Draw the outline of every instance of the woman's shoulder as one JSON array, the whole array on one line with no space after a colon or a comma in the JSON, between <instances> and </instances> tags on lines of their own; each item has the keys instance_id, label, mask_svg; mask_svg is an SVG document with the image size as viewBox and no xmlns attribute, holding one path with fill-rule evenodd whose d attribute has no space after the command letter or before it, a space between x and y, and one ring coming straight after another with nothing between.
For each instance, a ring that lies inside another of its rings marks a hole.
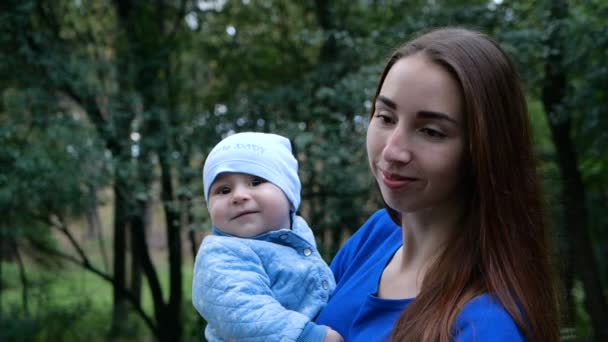
<instances>
[{"instance_id":1,"label":"woman's shoulder","mask_svg":"<svg viewBox=\"0 0 608 342\"><path fill-rule=\"evenodd\" d=\"M346 244L347 249L361 250L370 247L374 250L379 246L383 244L393 235L397 236L398 243L401 243L401 237L400 228L390 217L386 209L382 209L375 212L351 237Z\"/></svg>"},{"instance_id":2,"label":"woman's shoulder","mask_svg":"<svg viewBox=\"0 0 608 342\"><path fill-rule=\"evenodd\" d=\"M510 314L498 300L497 298L490 294L483 294L468 302L463 308L457 319L456 324L457 328L455 332L456 336L455 341L484 341L488 340L497 341L525 341L523 334Z\"/></svg>"},{"instance_id":3,"label":"woman's shoulder","mask_svg":"<svg viewBox=\"0 0 608 342\"><path fill-rule=\"evenodd\" d=\"M394 223L385 208L376 212L352 235L341 249L333 260L331 266L337 280L341 279L343 272L349 267L358 267L365 262L380 258L384 258L385 254L394 252L397 246L402 245L402 235L400 231L400 227Z\"/></svg>"},{"instance_id":4,"label":"woman's shoulder","mask_svg":"<svg viewBox=\"0 0 608 342\"><path fill-rule=\"evenodd\" d=\"M386 209L381 209L373 213L370 217L355 233L353 236L361 235L366 237L373 236L378 236L378 238L382 238L384 236L389 235L400 229L400 228L391 218Z\"/></svg>"}]
</instances>

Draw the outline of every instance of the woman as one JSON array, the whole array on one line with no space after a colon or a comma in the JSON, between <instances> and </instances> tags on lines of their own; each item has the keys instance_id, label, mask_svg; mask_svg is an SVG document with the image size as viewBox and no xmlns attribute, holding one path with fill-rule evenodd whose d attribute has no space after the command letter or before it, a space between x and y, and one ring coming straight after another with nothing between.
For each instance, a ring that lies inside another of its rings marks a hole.
<instances>
[{"instance_id":1,"label":"woman","mask_svg":"<svg viewBox=\"0 0 608 342\"><path fill-rule=\"evenodd\" d=\"M557 309L550 269L547 233L539 181L535 168L527 106L518 76L509 57L492 39L480 33L459 28L446 28L426 33L398 49L387 63L378 86L367 132L367 149L371 169L387 208L374 214L340 251L331 264L338 285L331 299L318 318L316 323L331 326L348 341L372 341L389 339L396 341L558 341Z\"/></svg>"}]
</instances>

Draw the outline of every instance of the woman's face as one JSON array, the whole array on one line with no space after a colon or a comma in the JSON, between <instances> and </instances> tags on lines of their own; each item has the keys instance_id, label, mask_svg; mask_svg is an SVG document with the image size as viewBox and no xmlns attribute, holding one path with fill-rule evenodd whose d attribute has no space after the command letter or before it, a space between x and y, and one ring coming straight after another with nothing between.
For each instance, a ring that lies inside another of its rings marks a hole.
<instances>
[{"instance_id":1,"label":"woman's face","mask_svg":"<svg viewBox=\"0 0 608 342\"><path fill-rule=\"evenodd\" d=\"M462 200L464 165L465 138L462 95L457 81L443 68L430 62L422 53L398 60L387 74L375 103L375 109L367 131L367 151L372 172L378 184L386 204L399 212L407 212L411 213L424 209L437 209L450 207Z\"/></svg>"}]
</instances>

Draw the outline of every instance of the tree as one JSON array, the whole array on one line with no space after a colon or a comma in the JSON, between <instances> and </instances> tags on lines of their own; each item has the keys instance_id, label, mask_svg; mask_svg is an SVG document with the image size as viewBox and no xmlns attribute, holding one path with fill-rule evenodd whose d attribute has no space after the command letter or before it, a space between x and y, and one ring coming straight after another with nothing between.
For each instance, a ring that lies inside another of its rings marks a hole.
<instances>
[{"instance_id":1,"label":"tree","mask_svg":"<svg viewBox=\"0 0 608 342\"><path fill-rule=\"evenodd\" d=\"M571 136L573 118L569 113L576 108L569 108L567 101L568 92L567 81L568 77L565 53L567 34L566 20L570 9L566 1L551 1L549 19L552 24L547 35L546 44L548 53L545 68L545 79L542 91L542 99L547 115L557 152L559 165L563 181L563 195L567 232L573 244L574 252L574 261L578 273L582 280L585 291L585 306L591 317L595 340L602 341L608 339L608 329L604 324L608 318L608 305L605 298L598 266L591 241L588 211L586 197L586 189L580 169L576 145Z\"/></svg>"},{"instance_id":2,"label":"tree","mask_svg":"<svg viewBox=\"0 0 608 342\"><path fill-rule=\"evenodd\" d=\"M118 1L114 3L116 11L107 13L104 4L96 3L88 4L64 2L49 3L31 1L10 3L6 6L10 15L4 17L3 51L18 51L7 59L21 70L29 69L35 72L35 77L16 78L7 68L5 72L20 88L42 83L49 93L64 98L67 110L81 110L92 125L112 158L114 199L114 267L112 275L105 274L93 265L72 238L80 258L74 258L39 245L43 250L79 263L112 283L114 290L114 328L119 331L125 321L127 299L160 340L172 340L181 338L181 318L182 292L180 226L174 201L176 197L171 177L171 154L172 122L169 113L177 108L171 107L170 96L178 90L170 88L178 84L172 79L167 80L171 65L169 55L175 45L175 31L181 29L186 3L159 2L154 5ZM165 304L157 272L151 260L143 227L145 208L151 182L154 155L158 156L169 246L170 283L169 300ZM126 281L126 227L131 227L134 244L133 258L140 261L153 295L155 320L148 317L139 304L139 299L129 291ZM134 158L131 134L139 126L144 134L140 158ZM67 233L66 217L60 217L58 222L48 221ZM55 215L51 209L47 215Z\"/></svg>"}]
</instances>

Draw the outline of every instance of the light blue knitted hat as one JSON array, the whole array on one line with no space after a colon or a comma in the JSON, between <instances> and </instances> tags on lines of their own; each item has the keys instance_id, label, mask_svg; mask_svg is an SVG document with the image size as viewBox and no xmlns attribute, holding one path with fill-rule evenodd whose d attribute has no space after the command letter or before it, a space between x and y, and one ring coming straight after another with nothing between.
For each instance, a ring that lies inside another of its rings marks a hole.
<instances>
[{"instance_id":1,"label":"light blue knitted hat","mask_svg":"<svg viewBox=\"0 0 608 342\"><path fill-rule=\"evenodd\" d=\"M277 134L253 132L244 132L231 135L220 141L210 152L205 162L203 170L203 179L205 200L208 202L210 188L218 175L225 172L231 172L246 173L263 178L280 188L285 194L292 206L294 213L298 209L301 199L301 184L298 174L298 163L292 152L290 141L286 138Z\"/></svg>"}]
</instances>

